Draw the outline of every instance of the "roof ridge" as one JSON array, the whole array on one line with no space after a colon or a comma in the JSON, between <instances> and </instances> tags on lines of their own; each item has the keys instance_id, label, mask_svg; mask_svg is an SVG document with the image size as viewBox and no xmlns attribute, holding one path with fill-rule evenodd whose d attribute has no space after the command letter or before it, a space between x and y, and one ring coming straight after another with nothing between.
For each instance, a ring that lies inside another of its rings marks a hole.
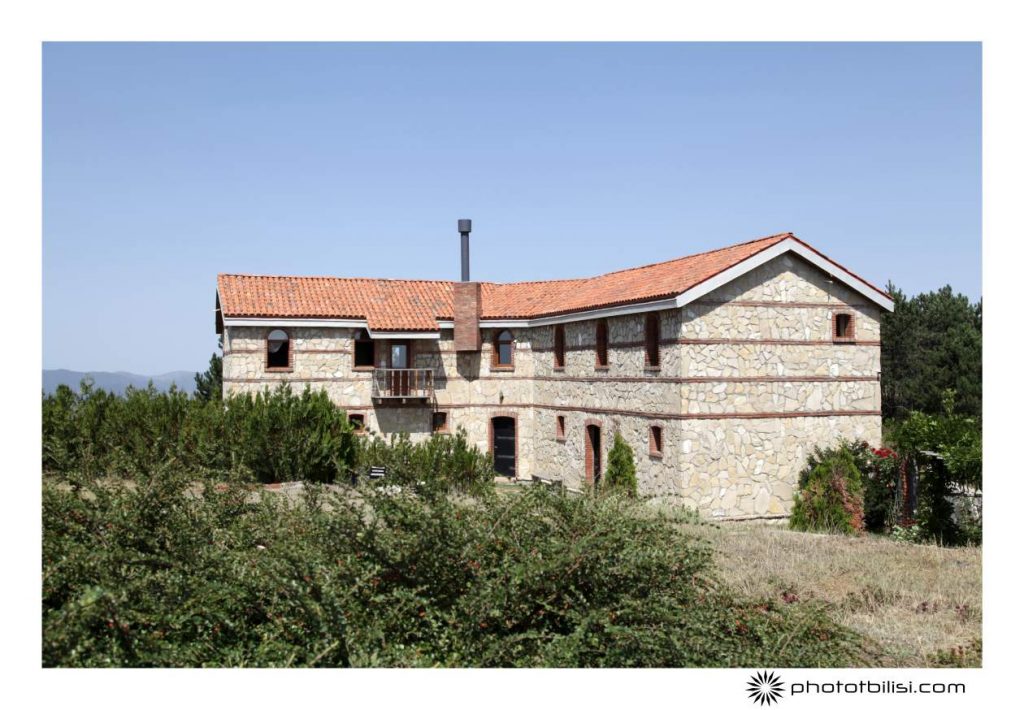
<instances>
[{"instance_id":1,"label":"roof ridge","mask_svg":"<svg viewBox=\"0 0 1024 710\"><path fill-rule=\"evenodd\" d=\"M774 239L795 238L793 232L783 232L754 239L726 246L651 263L626 268L604 273L589 277L591 279L628 272L690 259L698 257L744 246L758 242Z\"/></svg>"},{"instance_id":2,"label":"roof ridge","mask_svg":"<svg viewBox=\"0 0 1024 710\"><path fill-rule=\"evenodd\" d=\"M795 238L793 232L782 232L726 246L655 262L582 277L557 279L540 279L502 282L490 281L481 281L477 283L495 286L513 286L517 285L583 282L608 276L690 259L773 239ZM267 279L320 279L342 281L383 282L405 282L443 284L453 284L459 282L454 280L375 277L359 277L312 275L303 276L297 275L283 275L219 273L218 277L222 276Z\"/></svg>"},{"instance_id":3,"label":"roof ridge","mask_svg":"<svg viewBox=\"0 0 1024 710\"><path fill-rule=\"evenodd\" d=\"M376 277L358 277L313 275L285 275L230 273L218 273L218 277L233 277L267 279L320 279L340 281L354 281L377 282L383 281L392 282L406 282L452 284L454 280L434 279L423 279Z\"/></svg>"}]
</instances>

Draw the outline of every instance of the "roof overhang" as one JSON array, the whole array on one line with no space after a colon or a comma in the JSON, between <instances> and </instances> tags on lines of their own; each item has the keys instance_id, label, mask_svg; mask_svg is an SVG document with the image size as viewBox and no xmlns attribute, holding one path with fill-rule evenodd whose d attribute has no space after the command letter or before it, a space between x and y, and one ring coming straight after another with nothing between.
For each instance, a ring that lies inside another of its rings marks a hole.
<instances>
[{"instance_id":1,"label":"roof overhang","mask_svg":"<svg viewBox=\"0 0 1024 710\"><path fill-rule=\"evenodd\" d=\"M436 340L440 338L440 331L374 331L367 328L371 340L397 339Z\"/></svg>"}]
</instances>

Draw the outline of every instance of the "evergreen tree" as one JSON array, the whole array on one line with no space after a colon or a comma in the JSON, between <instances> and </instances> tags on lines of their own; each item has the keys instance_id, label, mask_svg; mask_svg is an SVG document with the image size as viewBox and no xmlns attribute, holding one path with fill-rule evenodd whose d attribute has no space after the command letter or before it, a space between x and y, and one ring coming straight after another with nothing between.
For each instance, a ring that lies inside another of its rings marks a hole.
<instances>
[{"instance_id":1,"label":"evergreen tree","mask_svg":"<svg viewBox=\"0 0 1024 710\"><path fill-rule=\"evenodd\" d=\"M223 360L221 354L215 352L211 357L207 371L195 374L195 398L205 401L218 400L222 399L223 394L222 374Z\"/></svg>"},{"instance_id":2,"label":"evergreen tree","mask_svg":"<svg viewBox=\"0 0 1024 710\"><path fill-rule=\"evenodd\" d=\"M954 293L949 285L938 290L908 298L890 282L888 288L894 299L895 309L892 313L883 312L881 324L882 408L885 417L903 417L913 410L937 415L943 413L943 392L951 389L957 392L956 412L980 418L982 406L982 313L981 302L972 304L966 296Z\"/></svg>"},{"instance_id":3,"label":"evergreen tree","mask_svg":"<svg viewBox=\"0 0 1024 710\"><path fill-rule=\"evenodd\" d=\"M620 434L616 433L614 437L613 444L608 457L608 463L604 479L604 485L606 489L613 490L635 497L637 493L637 487L636 468L632 449Z\"/></svg>"}]
</instances>

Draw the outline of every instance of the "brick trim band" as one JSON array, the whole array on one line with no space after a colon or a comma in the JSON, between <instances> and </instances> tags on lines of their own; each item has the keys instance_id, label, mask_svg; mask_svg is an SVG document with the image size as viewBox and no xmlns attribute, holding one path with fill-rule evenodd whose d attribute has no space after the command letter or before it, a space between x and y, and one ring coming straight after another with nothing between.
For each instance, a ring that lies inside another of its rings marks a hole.
<instances>
[{"instance_id":1,"label":"brick trim band","mask_svg":"<svg viewBox=\"0 0 1024 710\"><path fill-rule=\"evenodd\" d=\"M647 382L672 384L731 383L790 383L813 382L877 382L877 376L868 375L858 376L758 376L683 377L661 376L556 376L550 375L518 376L484 376L476 377L471 381L512 381L527 382L536 381L578 383L602 382L615 383ZM292 382L296 383L319 382L368 382L371 378L371 372L366 369L364 377L311 377L295 378L265 377L247 378L225 377L222 381L230 383ZM447 377L436 377L435 383L447 382Z\"/></svg>"},{"instance_id":2,"label":"brick trim band","mask_svg":"<svg viewBox=\"0 0 1024 710\"><path fill-rule=\"evenodd\" d=\"M766 412L744 413L682 413L678 414L659 412L652 413L634 410L566 406L511 403L506 402L501 404L446 404L441 407L446 410L457 409L483 409L498 413L490 416L508 416L503 410L532 408L540 410L560 412L579 412L598 415L634 417L656 422L662 421L752 419L782 419L803 418L881 416L881 410L828 410L808 412ZM347 411L369 411L377 408L369 405L349 406L338 405L340 409Z\"/></svg>"},{"instance_id":3,"label":"brick trim band","mask_svg":"<svg viewBox=\"0 0 1024 710\"><path fill-rule=\"evenodd\" d=\"M825 309L846 308L851 309L878 307L873 304L864 303L828 302L780 302L751 300L747 301L743 300L720 301L708 300L698 300L686 305L710 306L715 307L728 305L746 307L777 308L798 308Z\"/></svg>"},{"instance_id":4,"label":"brick trim band","mask_svg":"<svg viewBox=\"0 0 1024 710\"><path fill-rule=\"evenodd\" d=\"M692 338L664 338L659 340L659 345L715 345L719 344L740 345L754 344L759 345L829 346L835 345L848 346L852 345L865 346L881 346L881 340L853 340L837 343L831 339L807 340L770 339L708 338L704 339ZM642 341L628 341L626 342L609 342L609 349L620 348L643 348L646 344ZM593 350L595 345L568 345L565 350L573 352ZM554 348L547 346L532 347L532 352L550 352Z\"/></svg>"}]
</instances>

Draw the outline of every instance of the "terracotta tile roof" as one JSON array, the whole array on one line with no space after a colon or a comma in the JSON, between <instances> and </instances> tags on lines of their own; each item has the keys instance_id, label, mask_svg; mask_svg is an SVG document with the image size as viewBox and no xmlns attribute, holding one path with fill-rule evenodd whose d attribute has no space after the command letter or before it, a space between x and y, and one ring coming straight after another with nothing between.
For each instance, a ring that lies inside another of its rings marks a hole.
<instances>
[{"instance_id":1,"label":"terracotta tile roof","mask_svg":"<svg viewBox=\"0 0 1024 710\"><path fill-rule=\"evenodd\" d=\"M410 331L437 330L437 320L451 320L453 316L453 290L451 281L434 281L317 277L288 277L220 274L218 278L218 294L223 317L333 318L367 318L369 329ZM801 241L787 233L772 236L708 252L588 278L502 284L482 283L482 315L484 319L531 318L616 305L662 299L680 294L730 267L787 238Z\"/></svg>"}]
</instances>

